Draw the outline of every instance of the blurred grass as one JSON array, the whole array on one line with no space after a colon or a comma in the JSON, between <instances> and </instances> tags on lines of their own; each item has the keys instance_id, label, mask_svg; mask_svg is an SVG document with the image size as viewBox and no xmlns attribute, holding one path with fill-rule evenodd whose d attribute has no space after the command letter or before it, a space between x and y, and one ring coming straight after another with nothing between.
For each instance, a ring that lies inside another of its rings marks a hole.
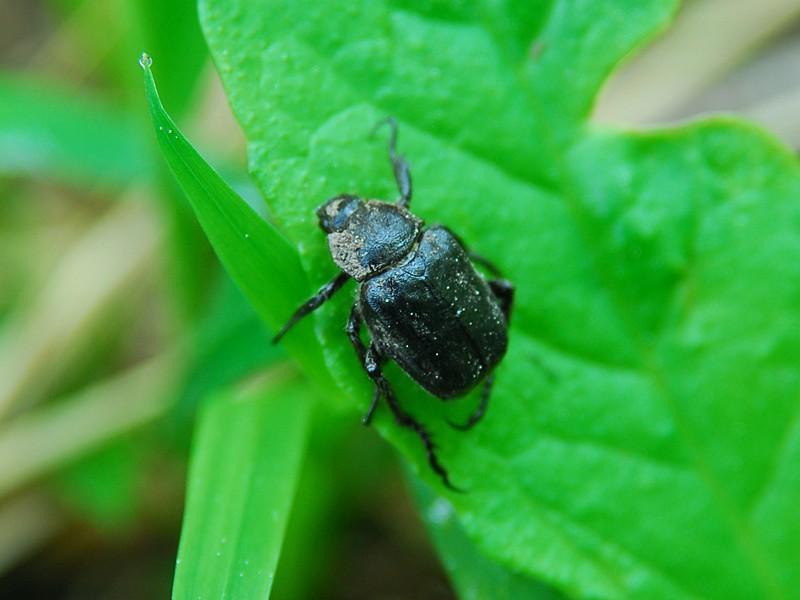
<instances>
[{"instance_id":1,"label":"blurred grass","mask_svg":"<svg viewBox=\"0 0 800 600\"><path fill-rule=\"evenodd\" d=\"M182 498L183 478L194 411L215 391L274 365L281 357L266 344L268 333L216 263L186 204L165 169L150 133L136 58L145 47L157 56L163 101L203 151L234 180L245 182L242 136L232 121L197 26L194 1L160 3L153 0L54 0L47 2L12 0L0 6L0 358L0 597L50 596L77 597L91 589L98 598L164 597L170 589ZM675 27L644 54L631 60L609 83L595 111L596 119L639 126L686 118L708 110L736 110L757 119L796 148L800 147L800 36L797 32L800 7L795 0L694 0L687 3ZM326 453L310 465L299 485L319 491L320 504L304 510L289 527L298 545L321 525L308 514L324 514L343 521L365 518L351 511L371 493L366 488L387 465L388 450L365 432L354 433L340 422L328 435L339 441L311 441L311 455ZM289 556L285 574L278 570L276 594L292 597L280 583L302 580L311 543ZM102 506L111 489L133 490L123 520L111 527ZM343 535L334 521L319 547L331 553L320 562L334 565ZM391 513L385 531L420 531L404 512ZM332 492L328 456L341 450L336 477L351 482ZM306 592L308 598L337 579L331 567ZM124 566L141 565L142 582L125 587ZM408 565L398 556L383 571ZM101 475L110 468L127 481ZM132 455L139 456L140 467L129 469ZM132 453L119 451L120 442L136 448ZM433 586L444 586L441 573L435 573ZM357 438L350 450L341 439ZM366 444L373 459L362 456Z\"/></svg>"},{"instance_id":2,"label":"blurred grass","mask_svg":"<svg viewBox=\"0 0 800 600\"><path fill-rule=\"evenodd\" d=\"M618 71L607 84L597 104L594 116L596 120L637 125L647 125L684 120L700 113L735 110L760 122L795 148L800 147L797 122L797 108L788 101L800 95L800 72L797 68L800 46L800 37L796 31L800 18L800 4L795 0L767 0L757 3L746 0L696 0L687 2L669 32Z\"/></svg>"}]
</instances>

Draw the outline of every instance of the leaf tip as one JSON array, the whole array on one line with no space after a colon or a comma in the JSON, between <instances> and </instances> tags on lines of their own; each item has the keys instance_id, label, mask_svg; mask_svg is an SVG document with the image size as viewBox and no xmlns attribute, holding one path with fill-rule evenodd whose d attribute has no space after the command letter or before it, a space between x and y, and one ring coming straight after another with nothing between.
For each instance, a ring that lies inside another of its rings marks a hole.
<instances>
[{"instance_id":1,"label":"leaf tip","mask_svg":"<svg viewBox=\"0 0 800 600\"><path fill-rule=\"evenodd\" d=\"M151 66L153 61L151 56L145 52L142 52L139 58L139 64L145 71L149 70Z\"/></svg>"}]
</instances>

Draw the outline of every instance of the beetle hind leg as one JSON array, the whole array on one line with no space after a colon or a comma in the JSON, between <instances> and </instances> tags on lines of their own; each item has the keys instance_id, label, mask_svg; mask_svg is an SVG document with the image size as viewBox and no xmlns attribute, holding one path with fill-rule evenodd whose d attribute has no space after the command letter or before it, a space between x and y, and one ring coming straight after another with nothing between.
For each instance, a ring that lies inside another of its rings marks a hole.
<instances>
[{"instance_id":1,"label":"beetle hind leg","mask_svg":"<svg viewBox=\"0 0 800 600\"><path fill-rule=\"evenodd\" d=\"M380 391L384 395L397 423L402 427L413 430L423 442L426 451L428 462L432 470L437 473L446 487L456 492L464 492L451 483L446 469L439 462L435 450L435 446L431 435L423 425L417 421L409 414L403 411L392 391L387 385L386 389Z\"/></svg>"},{"instance_id":2,"label":"beetle hind leg","mask_svg":"<svg viewBox=\"0 0 800 600\"><path fill-rule=\"evenodd\" d=\"M378 402L381 397L385 398L397 424L415 432L422 441L426 451L428 462L432 470L439 475L446 487L457 492L462 492L451 483L447 472L438 459L432 437L428 430L412 416L402 409L388 381L382 373L381 366L385 359L373 343L367 348L361 339L360 334L363 318L358 303L352 309L347 326L347 334L358 356L368 375L375 385L375 389L370 407L363 420L364 425L369 425Z\"/></svg>"},{"instance_id":3,"label":"beetle hind leg","mask_svg":"<svg viewBox=\"0 0 800 600\"><path fill-rule=\"evenodd\" d=\"M483 386L481 394L481 400L479 405L475 411L471 414L466 423L461 424L448 420L448 424L455 429L462 431L467 431L476 425L483 417L486 411L491 391L494 381L494 374L490 374L486 379Z\"/></svg>"}]
</instances>

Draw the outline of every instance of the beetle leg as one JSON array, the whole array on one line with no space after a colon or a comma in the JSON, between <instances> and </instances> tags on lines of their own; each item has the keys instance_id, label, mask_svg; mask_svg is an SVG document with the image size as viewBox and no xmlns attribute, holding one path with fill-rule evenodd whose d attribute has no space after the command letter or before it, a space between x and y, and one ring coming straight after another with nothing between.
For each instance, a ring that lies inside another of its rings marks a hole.
<instances>
[{"instance_id":1,"label":"beetle leg","mask_svg":"<svg viewBox=\"0 0 800 600\"><path fill-rule=\"evenodd\" d=\"M486 379L483 386L481 396L481 401L477 409L472 413L465 424L459 424L448 420L448 424L452 427L461 431L465 431L470 429L481 420L485 413L494 381L494 375L492 372Z\"/></svg>"},{"instance_id":2,"label":"beetle leg","mask_svg":"<svg viewBox=\"0 0 800 600\"><path fill-rule=\"evenodd\" d=\"M509 281L502 279L494 279L487 282L492 292L497 299L499 303L501 311L506 319L507 324L510 320L511 311L513 306L514 287ZM484 383L481 396L481 401L478 407L464 424L458 424L448 420L449 424L456 429L464 431L472 428L483 416L486 410L494 380L494 374L490 373L487 377ZM470 258L487 268L491 273L500 275L495 266L487 260L477 255L470 254Z\"/></svg>"},{"instance_id":3,"label":"beetle leg","mask_svg":"<svg viewBox=\"0 0 800 600\"><path fill-rule=\"evenodd\" d=\"M431 435L423 425L417 421L409 414L403 411L398 402L391 389L388 384L380 391L385 397L397 423L402 427L413 430L423 442L431 469L439 475L445 486L454 491L459 492L463 491L456 487L450 482L448 474L444 467L440 464L436 455L435 448ZM385 379L381 378L385 384Z\"/></svg>"},{"instance_id":4,"label":"beetle leg","mask_svg":"<svg viewBox=\"0 0 800 600\"><path fill-rule=\"evenodd\" d=\"M506 323L510 322L511 311L513 307L514 287L512 283L503 279L489 280L488 283L492 292L500 303L500 308L506 319Z\"/></svg>"},{"instance_id":5,"label":"beetle leg","mask_svg":"<svg viewBox=\"0 0 800 600\"><path fill-rule=\"evenodd\" d=\"M273 344L277 343L297 322L318 308L346 283L350 276L343 272L323 286L316 294L299 307L291 317L275 336L272 341Z\"/></svg>"},{"instance_id":6,"label":"beetle leg","mask_svg":"<svg viewBox=\"0 0 800 600\"><path fill-rule=\"evenodd\" d=\"M510 321L510 317L513 304L514 288L513 284L509 281L504 279L501 272L492 262L480 255L469 251L469 256L472 261L482 266L497 279L487 281L492 292L499 302L507 323Z\"/></svg>"},{"instance_id":7,"label":"beetle leg","mask_svg":"<svg viewBox=\"0 0 800 600\"><path fill-rule=\"evenodd\" d=\"M366 414L362 419L362 423L367 426L371 424L373 414L376 408L380 398L381 394L378 387L376 386L374 391L372 400L369 408Z\"/></svg>"},{"instance_id":8,"label":"beetle leg","mask_svg":"<svg viewBox=\"0 0 800 600\"><path fill-rule=\"evenodd\" d=\"M484 267L493 276L498 279L502 279L502 274L498 268L490 261L481 255L468 251L468 254L471 261L480 265ZM463 246L463 242L459 239Z\"/></svg>"},{"instance_id":9,"label":"beetle leg","mask_svg":"<svg viewBox=\"0 0 800 600\"><path fill-rule=\"evenodd\" d=\"M361 339L360 334L363 318L358 303L353 306L347 325L347 334L357 354L362 365L367 369L367 349ZM375 410L381 395L379 387L376 385L370 407L362 420L364 425L370 425Z\"/></svg>"},{"instance_id":10,"label":"beetle leg","mask_svg":"<svg viewBox=\"0 0 800 600\"><path fill-rule=\"evenodd\" d=\"M360 334L363 318L359 305L356 303L353 307L347 325L347 333L351 343L356 351L360 362L369 373L367 353L367 349L361 339ZM381 396L380 388L376 384L370 407L362 420L364 425L369 425L371 421L378 402Z\"/></svg>"},{"instance_id":11,"label":"beetle leg","mask_svg":"<svg viewBox=\"0 0 800 600\"><path fill-rule=\"evenodd\" d=\"M486 269L492 276L498 279L503 279L502 273L493 262L479 254L474 252L469 249L461 238L449 228L439 225L436 226L447 231L457 241L467 254L471 261L480 265Z\"/></svg>"},{"instance_id":12,"label":"beetle leg","mask_svg":"<svg viewBox=\"0 0 800 600\"><path fill-rule=\"evenodd\" d=\"M390 159L392 166L394 175L401 197L397 203L404 208L408 208L411 199L412 191L412 184L410 172L410 166L406 159L401 155L397 154L396 149L397 134L398 130L395 118L390 116L383 119L376 124L373 132L385 123L388 123L391 129L391 134L388 146Z\"/></svg>"},{"instance_id":13,"label":"beetle leg","mask_svg":"<svg viewBox=\"0 0 800 600\"><path fill-rule=\"evenodd\" d=\"M376 383L376 393L378 397L383 396L386 400L398 426L413 430L423 442L429 464L432 470L438 474L446 487L457 492L462 491L451 483L447 472L438 460L435 450L435 446L431 435L426 428L413 417L402 409L390 385L383 375L380 366L382 359L374 345L370 345L366 358L365 366L370 377Z\"/></svg>"},{"instance_id":14,"label":"beetle leg","mask_svg":"<svg viewBox=\"0 0 800 600\"><path fill-rule=\"evenodd\" d=\"M408 208L410 204L412 193L412 184L410 172L410 165L402 155L397 155L392 145L390 151L390 155L394 176L402 197L398 200L398 204L404 208Z\"/></svg>"},{"instance_id":15,"label":"beetle leg","mask_svg":"<svg viewBox=\"0 0 800 600\"><path fill-rule=\"evenodd\" d=\"M363 318L359 305L355 304L351 312L347 326L347 334L368 375L375 385L375 389L370 407L363 420L364 425L369 425L378 402L381 396L385 398L397 423L401 426L413 430L423 442L430 467L439 475L446 487L457 492L462 491L451 484L447 472L438 460L431 435L424 426L407 413L401 409L392 389L382 372L381 365L384 360L383 354L371 343L368 350L359 335L363 322Z\"/></svg>"}]
</instances>

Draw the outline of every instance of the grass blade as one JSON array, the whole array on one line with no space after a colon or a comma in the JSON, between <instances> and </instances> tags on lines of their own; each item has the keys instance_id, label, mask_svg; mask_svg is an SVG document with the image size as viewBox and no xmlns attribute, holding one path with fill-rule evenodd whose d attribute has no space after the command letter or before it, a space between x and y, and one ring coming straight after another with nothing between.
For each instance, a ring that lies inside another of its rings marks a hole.
<instances>
[{"instance_id":1,"label":"grass blade","mask_svg":"<svg viewBox=\"0 0 800 600\"><path fill-rule=\"evenodd\" d=\"M311 399L308 384L296 379L277 381L273 379L244 394L229 393L217 397L201 411L190 470L186 509L176 570L173 598L265 598L269 595L302 462Z\"/></svg>"},{"instance_id":2,"label":"grass blade","mask_svg":"<svg viewBox=\"0 0 800 600\"><path fill-rule=\"evenodd\" d=\"M297 250L284 239L273 226L256 214L246 203L204 160L180 132L161 104L151 70L152 59L143 53L140 63L144 69L146 93L159 145L170 168L186 194L200 223L223 265L265 322L275 328L285 320L304 299L308 285L302 271ZM300 324L285 343L316 377L326 383L330 380L324 368L320 347L307 324Z\"/></svg>"}]
</instances>

